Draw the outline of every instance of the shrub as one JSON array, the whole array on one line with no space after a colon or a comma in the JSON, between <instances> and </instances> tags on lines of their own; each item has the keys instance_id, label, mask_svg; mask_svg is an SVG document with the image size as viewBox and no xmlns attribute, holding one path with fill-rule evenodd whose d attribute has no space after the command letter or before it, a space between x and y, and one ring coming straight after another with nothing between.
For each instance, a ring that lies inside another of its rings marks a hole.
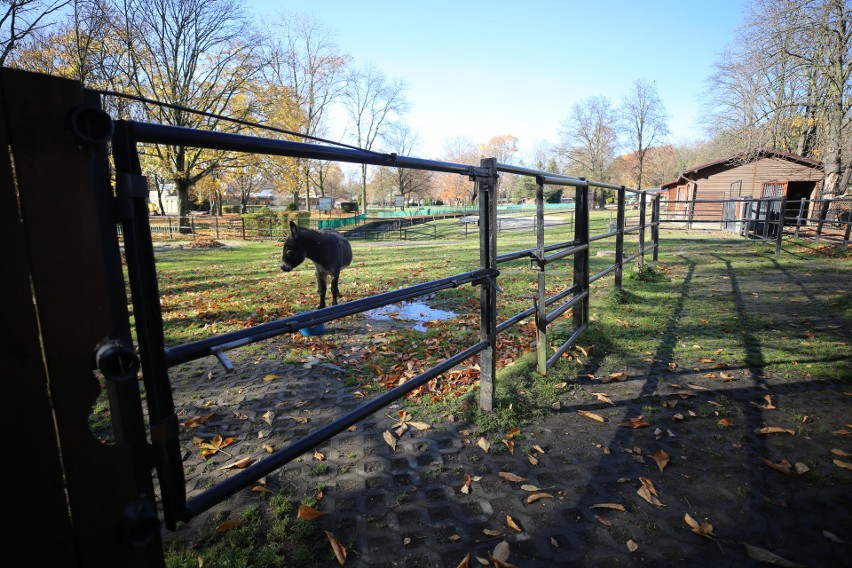
<instances>
[{"instance_id":1,"label":"shrub","mask_svg":"<svg viewBox=\"0 0 852 568\"><path fill-rule=\"evenodd\" d=\"M348 213L352 213L358 211L358 206L357 202L341 202L340 206L343 211Z\"/></svg>"},{"instance_id":2,"label":"shrub","mask_svg":"<svg viewBox=\"0 0 852 568\"><path fill-rule=\"evenodd\" d=\"M546 192L545 197L545 201L548 203L560 203L562 198L563 190L560 188Z\"/></svg>"},{"instance_id":3,"label":"shrub","mask_svg":"<svg viewBox=\"0 0 852 568\"><path fill-rule=\"evenodd\" d=\"M222 210L224 214L228 214L239 213L241 209L241 206L237 205L223 205Z\"/></svg>"}]
</instances>

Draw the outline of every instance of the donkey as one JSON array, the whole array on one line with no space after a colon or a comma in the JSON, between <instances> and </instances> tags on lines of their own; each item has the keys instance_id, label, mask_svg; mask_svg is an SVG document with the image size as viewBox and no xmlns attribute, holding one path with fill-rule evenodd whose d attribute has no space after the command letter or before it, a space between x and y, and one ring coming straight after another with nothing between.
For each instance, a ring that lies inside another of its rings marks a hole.
<instances>
[{"instance_id":1,"label":"donkey","mask_svg":"<svg viewBox=\"0 0 852 568\"><path fill-rule=\"evenodd\" d=\"M346 238L336 231L329 229L324 229L320 231L299 227L291 220L290 225L290 234L284 243L281 268L282 272L289 272L298 266L307 258L314 262L316 270L317 290L319 297L318 310L326 307L327 278L331 275L332 306L338 304L339 290L338 286L340 270L349 266L353 258L350 244Z\"/></svg>"}]
</instances>

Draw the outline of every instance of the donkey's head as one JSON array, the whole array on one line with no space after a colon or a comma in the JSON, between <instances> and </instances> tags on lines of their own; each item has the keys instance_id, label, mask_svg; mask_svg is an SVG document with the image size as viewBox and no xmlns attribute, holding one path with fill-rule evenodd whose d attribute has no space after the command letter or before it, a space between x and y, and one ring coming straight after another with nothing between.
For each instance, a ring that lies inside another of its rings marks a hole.
<instances>
[{"instance_id":1,"label":"donkey's head","mask_svg":"<svg viewBox=\"0 0 852 568\"><path fill-rule=\"evenodd\" d=\"M305 245L299 234L299 227L292 221L290 221L290 234L284 243L283 249L281 269L284 272L288 272L299 266L306 259L306 252Z\"/></svg>"}]
</instances>

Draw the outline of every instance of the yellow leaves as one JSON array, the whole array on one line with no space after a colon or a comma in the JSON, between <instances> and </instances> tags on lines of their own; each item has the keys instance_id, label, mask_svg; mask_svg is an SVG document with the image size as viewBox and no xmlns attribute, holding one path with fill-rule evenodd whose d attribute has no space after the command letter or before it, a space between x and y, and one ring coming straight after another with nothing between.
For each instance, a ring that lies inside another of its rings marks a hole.
<instances>
[{"instance_id":1,"label":"yellow leaves","mask_svg":"<svg viewBox=\"0 0 852 568\"><path fill-rule=\"evenodd\" d=\"M652 455L653 458L657 464L661 474L670 461L670 457L665 450L660 449Z\"/></svg>"},{"instance_id":2,"label":"yellow leaves","mask_svg":"<svg viewBox=\"0 0 852 568\"><path fill-rule=\"evenodd\" d=\"M507 515L506 518L506 523L508 527L518 532L523 532L523 530L514 520L511 516Z\"/></svg>"},{"instance_id":3,"label":"yellow leaves","mask_svg":"<svg viewBox=\"0 0 852 568\"><path fill-rule=\"evenodd\" d=\"M605 418L595 413L583 410L577 410L577 413L581 415L591 419L602 423L607 422Z\"/></svg>"},{"instance_id":4,"label":"yellow leaves","mask_svg":"<svg viewBox=\"0 0 852 568\"><path fill-rule=\"evenodd\" d=\"M386 443L390 446L393 451L395 451L397 443L397 438L388 430L383 431L383 438Z\"/></svg>"},{"instance_id":5,"label":"yellow leaves","mask_svg":"<svg viewBox=\"0 0 852 568\"><path fill-rule=\"evenodd\" d=\"M478 446L484 451L487 453L490 449L490 444L484 437L480 437L480 438L477 442L477 446Z\"/></svg>"},{"instance_id":6,"label":"yellow leaves","mask_svg":"<svg viewBox=\"0 0 852 568\"><path fill-rule=\"evenodd\" d=\"M642 477L638 478L642 484L637 491L638 495L648 502L658 507L664 507L665 505L659 500L657 491L653 484L649 479Z\"/></svg>"},{"instance_id":7,"label":"yellow leaves","mask_svg":"<svg viewBox=\"0 0 852 568\"><path fill-rule=\"evenodd\" d=\"M599 401L614 405L614 403L609 397L606 393L602 393L596 392L591 394L596 397Z\"/></svg>"},{"instance_id":8,"label":"yellow leaves","mask_svg":"<svg viewBox=\"0 0 852 568\"><path fill-rule=\"evenodd\" d=\"M334 534L328 531L325 531L325 535L326 534L338 563L342 566L344 565L346 560L347 554L347 550Z\"/></svg>"},{"instance_id":9,"label":"yellow leaves","mask_svg":"<svg viewBox=\"0 0 852 568\"><path fill-rule=\"evenodd\" d=\"M543 492L539 493L533 493L527 497L527 503L529 504L533 503L542 499L551 498L555 498L551 494Z\"/></svg>"},{"instance_id":10,"label":"yellow leaves","mask_svg":"<svg viewBox=\"0 0 852 568\"><path fill-rule=\"evenodd\" d=\"M626 543L626 545L630 553L634 552L638 549L638 545L631 539L629 539Z\"/></svg>"},{"instance_id":11,"label":"yellow leaves","mask_svg":"<svg viewBox=\"0 0 852 568\"><path fill-rule=\"evenodd\" d=\"M268 374L263 377L262 380L268 382L275 380L280 378L280 376L272 374Z\"/></svg>"},{"instance_id":12,"label":"yellow leaves","mask_svg":"<svg viewBox=\"0 0 852 568\"><path fill-rule=\"evenodd\" d=\"M226 465L218 469L224 470L237 469L243 469L249 466L256 460L251 458L246 457L241 459L237 461Z\"/></svg>"},{"instance_id":13,"label":"yellow leaves","mask_svg":"<svg viewBox=\"0 0 852 568\"><path fill-rule=\"evenodd\" d=\"M710 539L714 539L713 528L712 524L708 523L699 523L687 513L684 517L685 522L690 527L691 531L703 537Z\"/></svg>"},{"instance_id":14,"label":"yellow leaves","mask_svg":"<svg viewBox=\"0 0 852 568\"><path fill-rule=\"evenodd\" d=\"M309 506L304 504L300 504L299 509L297 514L297 518L302 520L311 521L319 517L326 515L327 513L317 510Z\"/></svg>"},{"instance_id":15,"label":"yellow leaves","mask_svg":"<svg viewBox=\"0 0 852 568\"><path fill-rule=\"evenodd\" d=\"M796 434L795 430L792 429L774 426L766 426L768 427L759 428L755 430L755 434L762 435L785 433L795 437Z\"/></svg>"},{"instance_id":16,"label":"yellow leaves","mask_svg":"<svg viewBox=\"0 0 852 568\"><path fill-rule=\"evenodd\" d=\"M636 429L646 427L651 425L645 420L641 414L640 416L629 419L619 425L623 426Z\"/></svg>"},{"instance_id":17,"label":"yellow leaves","mask_svg":"<svg viewBox=\"0 0 852 568\"><path fill-rule=\"evenodd\" d=\"M196 428L208 421L211 417L215 415L215 412L209 414L198 417L194 417L187 420L182 423L183 426L190 428Z\"/></svg>"},{"instance_id":18,"label":"yellow leaves","mask_svg":"<svg viewBox=\"0 0 852 568\"><path fill-rule=\"evenodd\" d=\"M325 455L316 449L313 454L313 460L316 461L324 461L327 459Z\"/></svg>"},{"instance_id":19,"label":"yellow leaves","mask_svg":"<svg viewBox=\"0 0 852 568\"><path fill-rule=\"evenodd\" d=\"M229 437L224 439L219 435L217 435L209 441L209 442L197 437L193 439L194 445L201 450L201 455L204 459L221 451L223 453L231 457L233 457L222 449L235 442L235 438Z\"/></svg>"}]
</instances>

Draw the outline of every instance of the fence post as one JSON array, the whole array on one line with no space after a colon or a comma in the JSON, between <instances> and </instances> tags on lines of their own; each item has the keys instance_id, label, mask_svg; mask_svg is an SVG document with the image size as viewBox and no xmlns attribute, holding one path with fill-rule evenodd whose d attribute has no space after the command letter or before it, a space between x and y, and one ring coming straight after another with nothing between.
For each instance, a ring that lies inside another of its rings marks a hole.
<instances>
[{"instance_id":1,"label":"fence post","mask_svg":"<svg viewBox=\"0 0 852 568\"><path fill-rule=\"evenodd\" d=\"M576 217L574 238L577 245L586 245L585 249L574 254L573 286L577 290L576 294L588 293L589 289L589 204L588 199L589 191L588 184L575 187L575 217ZM589 305L588 294L573 310L573 321L575 329L579 329L588 321Z\"/></svg>"},{"instance_id":2,"label":"fence post","mask_svg":"<svg viewBox=\"0 0 852 568\"><path fill-rule=\"evenodd\" d=\"M645 234L646 202L646 194L644 191L640 193L640 215L639 246L639 266L644 268L645 262Z\"/></svg>"},{"instance_id":3,"label":"fence post","mask_svg":"<svg viewBox=\"0 0 852 568\"><path fill-rule=\"evenodd\" d=\"M652 202L652 242L653 246L652 259L654 262L658 262L659 239L660 221L660 195L657 193Z\"/></svg>"},{"instance_id":4,"label":"fence post","mask_svg":"<svg viewBox=\"0 0 852 568\"><path fill-rule=\"evenodd\" d=\"M497 239L496 226L496 210L498 177L495 157L481 160L481 166L486 172L475 177L476 191L479 201L480 269L496 270L496 243ZM484 283L480 289L480 340L487 343L487 348L480 353L480 408L485 411L493 411L495 400L494 385L496 378L496 289L489 283Z\"/></svg>"},{"instance_id":5,"label":"fence post","mask_svg":"<svg viewBox=\"0 0 852 568\"><path fill-rule=\"evenodd\" d=\"M780 257L781 250L785 216L786 204L786 197L782 197L780 201L780 208L778 220L776 240L775 253L775 257L778 258Z\"/></svg>"},{"instance_id":6,"label":"fence post","mask_svg":"<svg viewBox=\"0 0 852 568\"><path fill-rule=\"evenodd\" d=\"M545 272L546 268L543 262L545 241L544 236L544 179L538 176L536 192L536 242L538 261L537 285L536 316L537 340L536 346L537 356L537 370L542 375L546 375L548 355L547 350L547 342L546 277Z\"/></svg>"},{"instance_id":7,"label":"fence post","mask_svg":"<svg viewBox=\"0 0 852 568\"><path fill-rule=\"evenodd\" d=\"M796 226L795 228L794 237L798 239L801 225L803 212L806 200L803 197L800 201L799 210L796 220Z\"/></svg>"},{"instance_id":8,"label":"fence post","mask_svg":"<svg viewBox=\"0 0 852 568\"><path fill-rule=\"evenodd\" d=\"M214 216L215 236L215 237L218 241L219 238L219 229L218 216Z\"/></svg>"},{"instance_id":9,"label":"fence post","mask_svg":"<svg viewBox=\"0 0 852 568\"><path fill-rule=\"evenodd\" d=\"M623 249L625 222L625 186L622 185L617 191L617 227L615 259L616 266L614 276L614 283L615 287L620 289L622 287L623 261L624 258Z\"/></svg>"}]
</instances>

